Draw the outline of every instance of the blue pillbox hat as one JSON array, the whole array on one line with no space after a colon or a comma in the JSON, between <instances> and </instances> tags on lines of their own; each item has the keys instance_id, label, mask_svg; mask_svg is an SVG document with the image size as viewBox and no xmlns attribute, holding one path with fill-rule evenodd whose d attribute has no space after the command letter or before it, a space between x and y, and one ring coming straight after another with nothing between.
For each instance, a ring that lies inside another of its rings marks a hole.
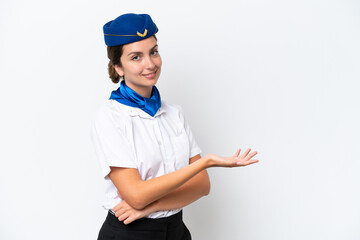
<instances>
[{"instance_id":1,"label":"blue pillbox hat","mask_svg":"<svg viewBox=\"0 0 360 240\"><path fill-rule=\"evenodd\" d=\"M120 16L104 25L103 28L105 43L108 46L114 46L121 45L138 41L148 38L152 36L159 31L157 27L148 14L140 14L128 13Z\"/></svg>"}]
</instances>

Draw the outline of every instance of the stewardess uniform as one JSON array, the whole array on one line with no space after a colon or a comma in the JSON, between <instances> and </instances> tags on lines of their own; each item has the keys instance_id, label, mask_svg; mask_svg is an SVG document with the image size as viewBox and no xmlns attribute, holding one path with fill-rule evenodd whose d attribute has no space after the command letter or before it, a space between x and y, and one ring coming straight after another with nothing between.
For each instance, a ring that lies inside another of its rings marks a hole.
<instances>
[{"instance_id":1,"label":"stewardess uniform","mask_svg":"<svg viewBox=\"0 0 360 240\"><path fill-rule=\"evenodd\" d=\"M111 93L110 99L106 101L94 115L91 134L93 143L105 184L105 194L102 206L109 212L100 230L98 239L145 240L149 239L164 240L191 240L191 235L182 220L182 210L159 211L126 225L115 217L112 208L121 202L115 186L108 176L111 167L136 168L144 181L164 175L180 169L188 165L191 157L198 155L201 151L194 138L180 106L162 101L158 89L154 85L150 99L143 97L134 91L125 84L125 80L122 80L119 88ZM148 14L125 14L105 24L103 28L106 46L115 46L138 41L154 35L159 30Z\"/></svg>"}]
</instances>

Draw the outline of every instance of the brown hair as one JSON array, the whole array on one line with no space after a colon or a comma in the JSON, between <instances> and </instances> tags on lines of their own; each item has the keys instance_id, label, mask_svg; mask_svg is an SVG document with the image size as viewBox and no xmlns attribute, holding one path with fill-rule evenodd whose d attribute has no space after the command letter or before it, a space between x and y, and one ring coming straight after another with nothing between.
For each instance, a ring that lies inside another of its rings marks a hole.
<instances>
[{"instance_id":1,"label":"brown hair","mask_svg":"<svg viewBox=\"0 0 360 240\"><path fill-rule=\"evenodd\" d=\"M110 60L108 64L108 69L109 77L112 81L115 84L119 82L121 77L116 71L114 66L117 65L121 67L121 63L120 60L123 50L123 45L120 45L116 46L108 46L107 49L107 55Z\"/></svg>"},{"instance_id":2,"label":"brown hair","mask_svg":"<svg viewBox=\"0 0 360 240\"><path fill-rule=\"evenodd\" d=\"M119 45L115 46L107 46L107 55L109 59L108 68L109 77L112 81L114 84L119 83L120 79L124 76L121 76L116 72L115 67L117 64L120 68L121 67L121 63L120 59L123 52L123 46L125 45ZM156 36L154 34L153 37L157 40Z\"/></svg>"}]
</instances>

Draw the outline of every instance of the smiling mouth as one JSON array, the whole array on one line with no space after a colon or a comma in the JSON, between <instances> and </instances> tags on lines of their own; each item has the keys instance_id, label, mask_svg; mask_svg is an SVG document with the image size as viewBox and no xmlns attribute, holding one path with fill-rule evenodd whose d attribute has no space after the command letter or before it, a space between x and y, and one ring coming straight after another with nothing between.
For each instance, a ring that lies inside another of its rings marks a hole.
<instances>
[{"instance_id":1,"label":"smiling mouth","mask_svg":"<svg viewBox=\"0 0 360 240\"><path fill-rule=\"evenodd\" d=\"M157 70L151 73L145 74L143 74L144 77L149 78L154 78L156 76Z\"/></svg>"}]
</instances>

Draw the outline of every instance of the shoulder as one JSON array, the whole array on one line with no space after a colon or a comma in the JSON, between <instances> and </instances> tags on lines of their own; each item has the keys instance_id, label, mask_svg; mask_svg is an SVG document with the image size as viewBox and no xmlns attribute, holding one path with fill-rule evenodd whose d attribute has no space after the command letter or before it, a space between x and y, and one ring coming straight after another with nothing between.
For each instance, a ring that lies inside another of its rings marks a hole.
<instances>
[{"instance_id":1,"label":"shoulder","mask_svg":"<svg viewBox=\"0 0 360 240\"><path fill-rule=\"evenodd\" d=\"M128 107L128 106L124 105L113 100L108 100L100 106L94 113L92 121L94 126L111 125L119 126L123 123L127 122L130 118Z\"/></svg>"},{"instance_id":2,"label":"shoulder","mask_svg":"<svg viewBox=\"0 0 360 240\"><path fill-rule=\"evenodd\" d=\"M168 111L173 112L178 112L178 113L183 111L181 106L179 104L171 103L170 103L166 101L162 101L162 106L168 113Z\"/></svg>"},{"instance_id":3,"label":"shoulder","mask_svg":"<svg viewBox=\"0 0 360 240\"><path fill-rule=\"evenodd\" d=\"M165 101L162 101L162 106L166 112L167 115L173 117L180 118L182 120L184 119L183 112L183 108L178 104L173 103L169 103Z\"/></svg>"},{"instance_id":4,"label":"shoulder","mask_svg":"<svg viewBox=\"0 0 360 240\"><path fill-rule=\"evenodd\" d=\"M181 118L183 117L183 108L179 105L180 104L170 103L166 101L162 101L162 108L166 111L168 115L174 115Z\"/></svg>"}]
</instances>

